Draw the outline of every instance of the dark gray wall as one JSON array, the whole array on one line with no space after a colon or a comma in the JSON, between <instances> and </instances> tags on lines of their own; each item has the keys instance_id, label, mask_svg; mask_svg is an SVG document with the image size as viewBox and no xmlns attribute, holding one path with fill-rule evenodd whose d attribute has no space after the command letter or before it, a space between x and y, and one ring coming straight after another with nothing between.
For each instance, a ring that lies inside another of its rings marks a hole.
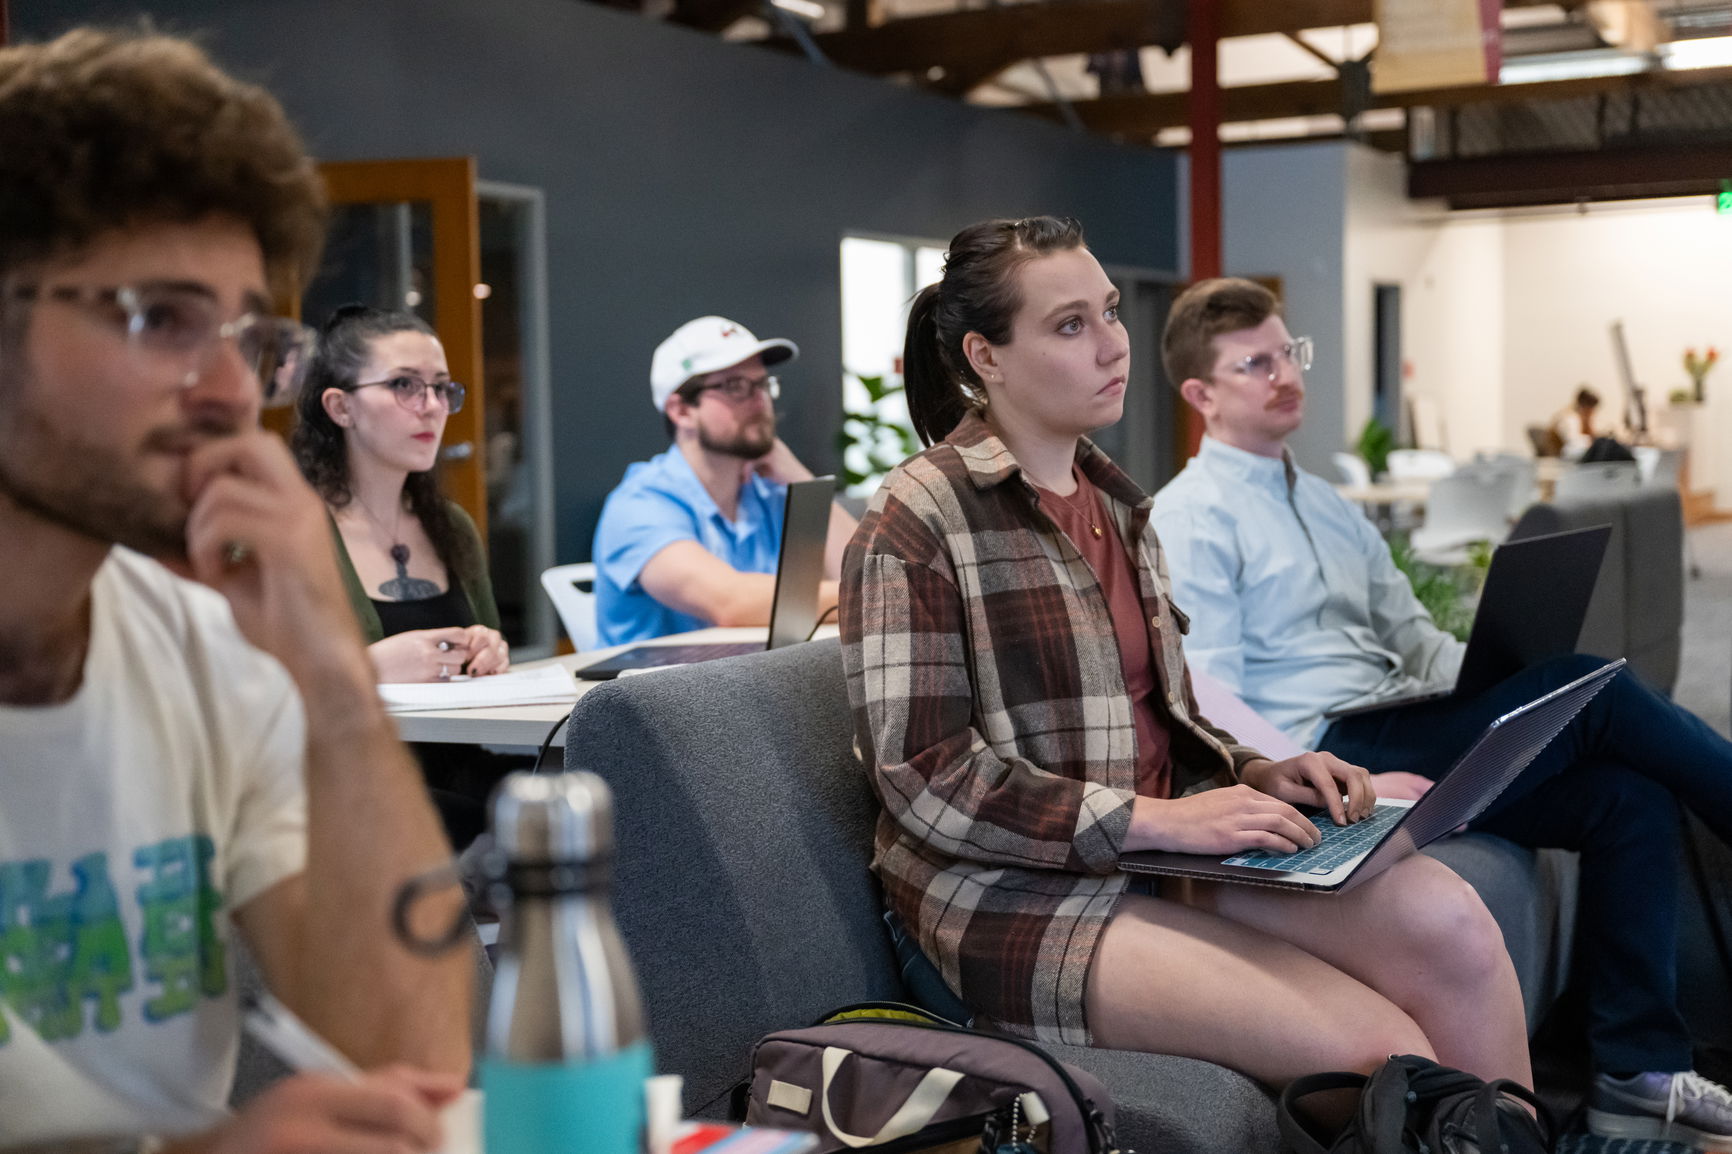
<instances>
[{"instance_id":1,"label":"dark gray wall","mask_svg":"<svg viewBox=\"0 0 1732 1154\"><path fill-rule=\"evenodd\" d=\"M1173 162L1160 152L1114 146L1012 113L991 112L573 0L12 0L14 36L39 38L84 20L132 21L145 12L170 31L204 30L218 60L275 90L322 159L353 159L474 154L482 177L540 187L547 194L559 560L586 560L599 506L628 463L665 447L646 383L652 347L693 315L721 312L761 334L792 337L804 355L786 374L784 434L796 452L818 471L834 468L841 379L838 244L845 231L868 231L942 240L979 217L1053 212L1080 217L1102 261L1162 270L1175 267Z\"/></svg>"}]
</instances>

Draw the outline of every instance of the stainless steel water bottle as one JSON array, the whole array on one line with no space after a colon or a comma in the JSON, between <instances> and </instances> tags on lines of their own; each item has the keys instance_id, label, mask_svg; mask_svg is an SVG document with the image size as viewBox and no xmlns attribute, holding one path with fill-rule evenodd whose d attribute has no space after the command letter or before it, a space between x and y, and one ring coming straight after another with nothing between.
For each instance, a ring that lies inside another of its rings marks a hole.
<instances>
[{"instance_id":1,"label":"stainless steel water bottle","mask_svg":"<svg viewBox=\"0 0 1732 1154\"><path fill-rule=\"evenodd\" d=\"M641 1154L644 1120L644 1084L652 1065L636 978L613 917L609 893L614 852L611 791L600 777L585 773L546 775L514 773L499 786L492 804L493 849L487 868L492 899L501 916L501 932L482 1063L485 1145L490 1154Z\"/></svg>"}]
</instances>

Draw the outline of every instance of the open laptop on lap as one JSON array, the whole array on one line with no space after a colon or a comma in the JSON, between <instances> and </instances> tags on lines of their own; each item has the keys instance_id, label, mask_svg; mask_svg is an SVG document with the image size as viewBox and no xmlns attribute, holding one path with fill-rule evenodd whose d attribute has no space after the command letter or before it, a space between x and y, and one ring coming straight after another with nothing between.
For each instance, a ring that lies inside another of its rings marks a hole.
<instances>
[{"instance_id":1,"label":"open laptop on lap","mask_svg":"<svg viewBox=\"0 0 1732 1154\"><path fill-rule=\"evenodd\" d=\"M1492 687L1525 668L1575 651L1611 532L1609 524L1504 542L1494 552L1456 683L1452 687L1403 695L1325 712L1325 720L1371 713L1459 695L1469 697Z\"/></svg>"},{"instance_id":2,"label":"open laptop on lap","mask_svg":"<svg viewBox=\"0 0 1732 1154\"><path fill-rule=\"evenodd\" d=\"M754 642L701 642L637 645L611 657L572 671L578 679L608 680L627 672L677 665L774 649L806 640L817 624L817 610L832 501L835 493L834 477L826 476L789 484L786 495L784 523L767 645Z\"/></svg>"},{"instance_id":3,"label":"open laptop on lap","mask_svg":"<svg viewBox=\"0 0 1732 1154\"><path fill-rule=\"evenodd\" d=\"M1260 850L1225 856L1146 851L1122 854L1118 867L1123 871L1234 881L1311 892L1341 892L1351 889L1398 861L1481 814L1626 662L1620 658L1493 721L1443 778L1415 802L1379 800L1371 816L1350 826L1336 826L1324 810L1310 816L1323 838L1316 847L1284 856Z\"/></svg>"}]
</instances>

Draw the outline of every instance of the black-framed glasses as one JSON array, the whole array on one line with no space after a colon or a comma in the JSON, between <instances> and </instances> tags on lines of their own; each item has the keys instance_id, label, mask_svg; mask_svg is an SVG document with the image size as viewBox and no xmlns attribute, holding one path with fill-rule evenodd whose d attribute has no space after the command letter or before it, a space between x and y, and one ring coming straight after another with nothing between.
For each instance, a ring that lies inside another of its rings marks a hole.
<instances>
[{"instance_id":1,"label":"black-framed glasses","mask_svg":"<svg viewBox=\"0 0 1732 1154\"><path fill-rule=\"evenodd\" d=\"M175 283L110 286L16 284L5 291L9 298L27 301L50 300L86 307L104 307L117 311L129 345L157 361L171 364L186 388L195 383L222 342L231 339L259 382L265 407L280 407L291 402L305 374L316 343L315 331L290 318L252 312L224 321L214 294L203 286Z\"/></svg>"},{"instance_id":2,"label":"black-framed glasses","mask_svg":"<svg viewBox=\"0 0 1732 1154\"><path fill-rule=\"evenodd\" d=\"M699 386L691 391L690 398L695 403L704 392L716 391L730 402L740 403L748 399L756 392L762 390L772 401L779 398L781 389L779 379L772 375L761 378L737 376Z\"/></svg>"},{"instance_id":3,"label":"black-framed glasses","mask_svg":"<svg viewBox=\"0 0 1732 1154\"><path fill-rule=\"evenodd\" d=\"M449 414L456 414L462 409L466 396L466 387L459 383L451 380L428 382L412 375L405 374L378 381L357 383L351 391L369 387L385 387L403 408L416 413L424 412L431 396L444 403Z\"/></svg>"},{"instance_id":4,"label":"black-framed glasses","mask_svg":"<svg viewBox=\"0 0 1732 1154\"><path fill-rule=\"evenodd\" d=\"M1299 336L1283 344L1276 351L1255 354L1244 358L1229 367L1235 373L1255 379L1263 379L1272 383L1277 380L1282 365L1291 365L1301 372L1307 371L1313 366L1314 342L1310 336Z\"/></svg>"}]
</instances>

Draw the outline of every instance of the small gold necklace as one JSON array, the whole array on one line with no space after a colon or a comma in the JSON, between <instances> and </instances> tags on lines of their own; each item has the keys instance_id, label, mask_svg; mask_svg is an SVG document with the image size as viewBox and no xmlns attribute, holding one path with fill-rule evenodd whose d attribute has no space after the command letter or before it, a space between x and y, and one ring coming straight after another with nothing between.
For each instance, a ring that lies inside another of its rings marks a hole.
<instances>
[{"instance_id":1,"label":"small gold necklace","mask_svg":"<svg viewBox=\"0 0 1732 1154\"><path fill-rule=\"evenodd\" d=\"M1056 499L1073 513L1088 523L1092 535L1097 539L1102 538L1103 533L1096 521L1096 511L1100 507L1087 483L1080 474L1076 474L1077 489L1070 499L1049 490Z\"/></svg>"}]
</instances>

